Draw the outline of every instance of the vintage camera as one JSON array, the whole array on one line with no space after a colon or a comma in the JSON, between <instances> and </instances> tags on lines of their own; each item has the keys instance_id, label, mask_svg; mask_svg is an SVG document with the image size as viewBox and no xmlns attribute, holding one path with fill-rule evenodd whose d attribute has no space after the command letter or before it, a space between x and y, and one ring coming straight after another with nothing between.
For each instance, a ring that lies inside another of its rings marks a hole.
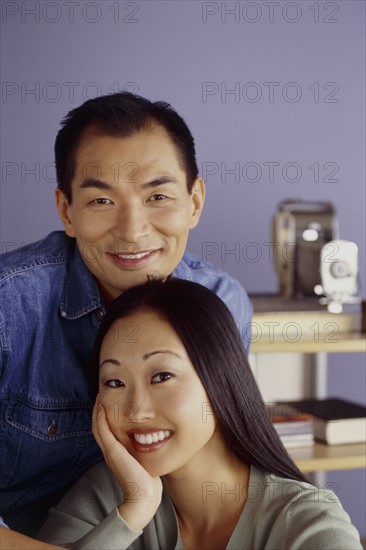
<instances>
[{"instance_id":1,"label":"vintage camera","mask_svg":"<svg viewBox=\"0 0 366 550\"><path fill-rule=\"evenodd\" d=\"M320 295L324 294L326 299L321 299L321 303L329 304L358 303L361 299L355 296L358 289L358 246L353 242L342 240L333 240L322 247L320 258L320 263L321 285L315 288L315 292Z\"/></svg>"},{"instance_id":2,"label":"vintage camera","mask_svg":"<svg viewBox=\"0 0 366 550\"><path fill-rule=\"evenodd\" d=\"M281 294L285 297L315 296L314 287L321 287L321 276L320 272L321 258L321 252L325 244L335 240L339 237L338 223L333 205L329 202L304 201L296 199L289 199L279 203L278 212L273 219L273 244L275 252L275 268L278 274Z\"/></svg>"}]
</instances>

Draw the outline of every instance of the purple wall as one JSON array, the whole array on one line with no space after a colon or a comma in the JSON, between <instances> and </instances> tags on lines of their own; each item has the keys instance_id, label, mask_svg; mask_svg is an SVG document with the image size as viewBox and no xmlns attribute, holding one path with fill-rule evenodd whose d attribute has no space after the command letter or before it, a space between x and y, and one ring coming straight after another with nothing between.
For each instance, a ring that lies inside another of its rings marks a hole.
<instances>
[{"instance_id":1,"label":"purple wall","mask_svg":"<svg viewBox=\"0 0 366 550\"><path fill-rule=\"evenodd\" d=\"M365 296L365 4L361 1L311 2L300 0L293 2L108 1L3 1L1 5L2 36L1 41L2 114L1 141L2 171L0 205L0 246L2 251L33 241L60 226L54 206L53 142L61 119L68 111L88 98L120 89L135 91L150 98L168 100L186 118L196 138L199 164L207 182L208 196L204 216L190 238L190 249L228 270L251 292L276 291L277 281L267 243L271 240L270 221L280 201L289 197L332 201L337 209L341 238L354 241L360 246L360 293ZM350 396L359 401L365 401L364 358L358 354L330 358L329 393ZM328 478L340 485L339 493L358 528L365 534L363 491L364 472L358 471L348 475L332 473Z\"/></svg>"}]
</instances>

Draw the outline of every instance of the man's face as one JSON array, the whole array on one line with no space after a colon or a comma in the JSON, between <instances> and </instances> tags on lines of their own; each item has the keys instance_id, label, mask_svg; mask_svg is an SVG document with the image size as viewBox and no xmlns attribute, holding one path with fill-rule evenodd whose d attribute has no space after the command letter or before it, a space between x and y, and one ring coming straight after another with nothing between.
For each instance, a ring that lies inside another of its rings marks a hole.
<instances>
[{"instance_id":1,"label":"man's face","mask_svg":"<svg viewBox=\"0 0 366 550\"><path fill-rule=\"evenodd\" d=\"M76 153L76 167L72 185L72 204L68 202L62 191L56 190L57 207L68 236L75 237L81 254L88 268L96 278L106 299L113 299L129 288L146 282L148 276L166 277L172 273L184 254L189 232L198 223L204 200L204 184L200 177L195 180L191 195L187 191L186 175L179 162L175 146L163 127L156 125L150 129L125 138L107 136L92 127L85 130Z\"/></svg>"}]
</instances>

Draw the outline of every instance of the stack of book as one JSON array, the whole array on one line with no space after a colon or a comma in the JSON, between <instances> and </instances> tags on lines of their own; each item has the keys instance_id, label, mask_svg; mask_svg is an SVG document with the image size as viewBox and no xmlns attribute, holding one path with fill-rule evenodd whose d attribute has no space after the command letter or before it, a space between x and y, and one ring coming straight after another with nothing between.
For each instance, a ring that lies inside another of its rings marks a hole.
<instances>
[{"instance_id":1,"label":"stack of book","mask_svg":"<svg viewBox=\"0 0 366 550\"><path fill-rule=\"evenodd\" d=\"M286 403L274 403L266 406L268 413L279 436L282 442L287 449L291 448L312 445L314 442L314 419L313 415L299 411L290 404Z\"/></svg>"},{"instance_id":2,"label":"stack of book","mask_svg":"<svg viewBox=\"0 0 366 550\"><path fill-rule=\"evenodd\" d=\"M329 445L359 443L366 442L366 407L340 398L328 398L326 399L308 399L287 403L292 407L300 414L310 414L314 416L314 438Z\"/></svg>"}]
</instances>

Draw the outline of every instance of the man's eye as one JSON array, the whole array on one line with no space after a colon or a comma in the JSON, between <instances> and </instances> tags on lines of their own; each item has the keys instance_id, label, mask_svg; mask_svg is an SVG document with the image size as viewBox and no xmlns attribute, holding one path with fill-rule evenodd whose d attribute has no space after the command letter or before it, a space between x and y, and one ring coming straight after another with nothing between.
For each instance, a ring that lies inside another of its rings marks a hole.
<instances>
[{"instance_id":1,"label":"man's eye","mask_svg":"<svg viewBox=\"0 0 366 550\"><path fill-rule=\"evenodd\" d=\"M98 204L103 205L112 204L112 201L110 199L104 198L98 198L92 201L94 204Z\"/></svg>"},{"instance_id":2,"label":"man's eye","mask_svg":"<svg viewBox=\"0 0 366 550\"><path fill-rule=\"evenodd\" d=\"M168 372L162 372L157 374L152 377L152 382L155 383L159 383L167 381L174 377L174 375Z\"/></svg>"},{"instance_id":3,"label":"man's eye","mask_svg":"<svg viewBox=\"0 0 366 550\"><path fill-rule=\"evenodd\" d=\"M110 379L112 380L108 380L103 384L108 387L115 388L124 387L124 383L120 380L116 379Z\"/></svg>"},{"instance_id":4,"label":"man's eye","mask_svg":"<svg viewBox=\"0 0 366 550\"><path fill-rule=\"evenodd\" d=\"M154 201L159 201L169 198L166 195L162 194L153 194L155 195L151 196L149 200Z\"/></svg>"}]
</instances>

